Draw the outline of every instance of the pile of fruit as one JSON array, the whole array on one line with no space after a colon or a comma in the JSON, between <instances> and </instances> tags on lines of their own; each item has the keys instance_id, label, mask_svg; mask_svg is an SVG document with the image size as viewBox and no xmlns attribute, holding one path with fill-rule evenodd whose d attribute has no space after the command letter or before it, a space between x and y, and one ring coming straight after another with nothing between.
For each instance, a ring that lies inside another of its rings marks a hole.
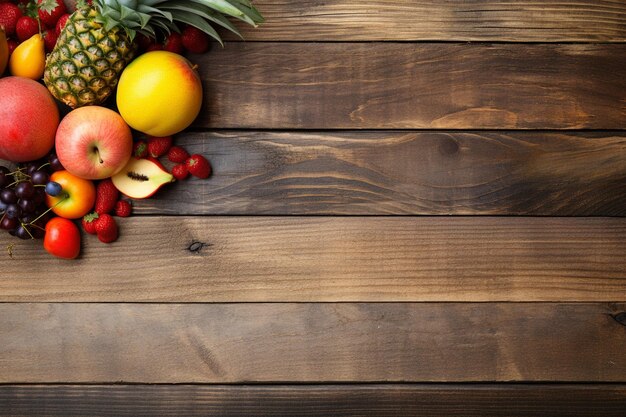
<instances>
[{"instance_id":1,"label":"pile of fruit","mask_svg":"<svg viewBox=\"0 0 626 417\"><path fill-rule=\"evenodd\" d=\"M88 2L69 0L0 0L0 78L0 108L0 159L7 161L0 169L0 228L21 239L44 239L44 249L59 258L73 259L79 255L81 234L78 225L104 243L114 242L120 233L114 216L127 217L132 211L132 199L148 198L166 184L192 176L202 179L210 177L211 167L204 155L191 155L182 147L173 144L173 136L187 128L199 114L202 103L202 85L195 66L182 53L206 53L211 38L222 42L213 24L239 34L229 18L235 18L255 26L263 20L249 0L92 0ZM169 172L158 158L169 160L174 167Z\"/></svg>"}]
</instances>

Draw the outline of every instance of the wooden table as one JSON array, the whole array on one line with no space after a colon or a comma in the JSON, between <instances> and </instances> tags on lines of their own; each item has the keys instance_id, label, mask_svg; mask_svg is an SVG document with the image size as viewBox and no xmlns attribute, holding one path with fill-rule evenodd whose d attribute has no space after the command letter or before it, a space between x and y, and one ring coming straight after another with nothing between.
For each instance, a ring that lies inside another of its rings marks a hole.
<instances>
[{"instance_id":1,"label":"wooden table","mask_svg":"<svg viewBox=\"0 0 626 417\"><path fill-rule=\"evenodd\" d=\"M193 128L176 139L188 149L209 156L216 172L210 181L190 180L161 191L157 198L137 202L134 216L121 221L121 239L107 246L86 235L81 260L70 262L49 258L39 245L2 235L1 246L14 243L14 260L2 254L0 261L0 414L50 416L202 416L206 415L427 416L626 416L626 405L626 73L626 1L553 1L257 0L268 22L258 30L243 29L247 42L234 40L204 56L194 56L205 84L205 105Z\"/></svg>"}]
</instances>

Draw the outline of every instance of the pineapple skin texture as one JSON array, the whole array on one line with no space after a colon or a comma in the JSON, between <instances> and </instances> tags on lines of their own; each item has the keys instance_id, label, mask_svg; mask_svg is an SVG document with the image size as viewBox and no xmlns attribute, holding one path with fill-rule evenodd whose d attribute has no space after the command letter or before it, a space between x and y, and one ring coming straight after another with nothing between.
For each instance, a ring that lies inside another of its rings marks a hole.
<instances>
[{"instance_id":1,"label":"pineapple skin texture","mask_svg":"<svg viewBox=\"0 0 626 417\"><path fill-rule=\"evenodd\" d=\"M130 40L123 29L116 27L109 31L105 30L103 25L96 21L97 13L93 8L78 9L71 15L62 31L52 52L47 56L44 74L44 82L53 96L70 107L75 108L88 105L98 105L103 103L113 92L125 67L134 57L136 53L136 47Z\"/></svg>"}]
</instances>

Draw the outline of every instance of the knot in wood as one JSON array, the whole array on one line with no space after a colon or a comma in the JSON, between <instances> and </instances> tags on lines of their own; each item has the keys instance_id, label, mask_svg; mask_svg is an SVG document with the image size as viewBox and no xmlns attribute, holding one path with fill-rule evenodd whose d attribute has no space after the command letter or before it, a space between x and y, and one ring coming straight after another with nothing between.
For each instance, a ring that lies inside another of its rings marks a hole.
<instances>
[{"instance_id":1,"label":"knot in wood","mask_svg":"<svg viewBox=\"0 0 626 417\"><path fill-rule=\"evenodd\" d=\"M197 241L193 241L187 248L187 250L193 253L199 253L205 246L209 246L211 245L204 242Z\"/></svg>"},{"instance_id":2,"label":"knot in wood","mask_svg":"<svg viewBox=\"0 0 626 417\"><path fill-rule=\"evenodd\" d=\"M623 326L626 326L626 312L622 312L612 315L613 319Z\"/></svg>"}]
</instances>

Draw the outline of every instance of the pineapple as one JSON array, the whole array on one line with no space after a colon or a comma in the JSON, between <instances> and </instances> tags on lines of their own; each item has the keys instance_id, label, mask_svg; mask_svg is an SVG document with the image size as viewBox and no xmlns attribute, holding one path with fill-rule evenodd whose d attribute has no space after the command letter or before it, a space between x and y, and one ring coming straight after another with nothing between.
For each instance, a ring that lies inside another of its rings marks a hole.
<instances>
[{"instance_id":1,"label":"pineapple","mask_svg":"<svg viewBox=\"0 0 626 417\"><path fill-rule=\"evenodd\" d=\"M210 23L217 24L241 36L236 28L226 17L234 17L256 27L264 19L248 0L93 0L91 7L83 4L71 15L63 29L52 52L47 56L44 74L44 81L50 92L58 99L72 108L103 103L113 91L125 66L133 59L136 53L136 45L132 42L137 32L155 38L159 32L164 33L179 31L178 24L184 23L198 28L222 44L220 37Z\"/></svg>"}]
</instances>

